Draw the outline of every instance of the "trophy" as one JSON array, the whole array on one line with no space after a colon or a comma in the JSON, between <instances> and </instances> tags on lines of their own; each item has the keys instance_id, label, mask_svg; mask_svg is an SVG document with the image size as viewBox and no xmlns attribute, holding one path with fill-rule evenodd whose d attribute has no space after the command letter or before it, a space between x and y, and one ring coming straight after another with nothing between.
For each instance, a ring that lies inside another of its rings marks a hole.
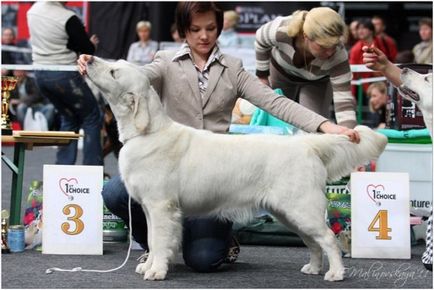
<instances>
[{"instance_id":1,"label":"trophy","mask_svg":"<svg viewBox=\"0 0 434 290\"><path fill-rule=\"evenodd\" d=\"M8 253L11 251L10 250L7 243L8 228L9 212L6 210L2 210L1 213L1 245L2 253Z\"/></svg>"},{"instance_id":2,"label":"trophy","mask_svg":"<svg viewBox=\"0 0 434 290\"><path fill-rule=\"evenodd\" d=\"M10 92L15 89L17 83L17 79L16 77L8 76L2 76L2 82L1 80L2 85L1 100L1 125L2 135L12 135L12 129L10 123L8 112L9 112L9 106Z\"/></svg>"}]
</instances>

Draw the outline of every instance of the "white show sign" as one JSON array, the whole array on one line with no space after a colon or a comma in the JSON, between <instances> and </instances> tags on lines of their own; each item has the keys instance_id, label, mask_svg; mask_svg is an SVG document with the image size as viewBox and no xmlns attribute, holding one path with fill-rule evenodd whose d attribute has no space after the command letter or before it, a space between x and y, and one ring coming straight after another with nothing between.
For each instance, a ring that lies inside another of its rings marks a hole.
<instances>
[{"instance_id":1,"label":"white show sign","mask_svg":"<svg viewBox=\"0 0 434 290\"><path fill-rule=\"evenodd\" d=\"M43 254L102 255L103 251L103 203L101 194L103 181L103 166L44 165L43 180L44 185L43 204L43 235L42 250Z\"/></svg>"},{"instance_id":2,"label":"white show sign","mask_svg":"<svg viewBox=\"0 0 434 290\"><path fill-rule=\"evenodd\" d=\"M361 172L356 172L351 174L351 195L352 229L352 257L357 258L380 258L409 259L411 256L410 237L410 215L409 192L409 178L408 173Z\"/></svg>"}]
</instances>

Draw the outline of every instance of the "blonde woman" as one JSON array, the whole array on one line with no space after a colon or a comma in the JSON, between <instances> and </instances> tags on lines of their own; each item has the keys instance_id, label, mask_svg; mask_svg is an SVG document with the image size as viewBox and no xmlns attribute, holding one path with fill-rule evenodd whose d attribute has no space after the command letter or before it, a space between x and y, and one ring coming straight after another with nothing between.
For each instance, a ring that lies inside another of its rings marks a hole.
<instances>
[{"instance_id":1,"label":"blonde woman","mask_svg":"<svg viewBox=\"0 0 434 290\"><path fill-rule=\"evenodd\" d=\"M370 118L372 122L371 126L375 128L385 128L386 122L386 110L388 98L387 89L385 82L376 82L371 84L370 84L367 90L367 94L369 98L369 107L371 114Z\"/></svg>"},{"instance_id":2,"label":"blonde woman","mask_svg":"<svg viewBox=\"0 0 434 290\"><path fill-rule=\"evenodd\" d=\"M127 61L140 65L151 63L154 57L154 56L158 49L158 44L156 41L152 41L150 36L152 27L150 21L139 21L136 26L136 30L139 40L139 41L132 43L130 46L127 57Z\"/></svg>"},{"instance_id":3,"label":"blonde woman","mask_svg":"<svg viewBox=\"0 0 434 290\"><path fill-rule=\"evenodd\" d=\"M286 97L293 99L308 108L325 117L330 118L330 104L334 103L335 116L338 124L352 129L356 124L355 103L352 95L350 82L352 78L347 52L344 47L347 34L347 27L340 15L330 8L319 7L306 11L296 11L292 15L284 17L278 17L259 28L256 34L255 48L256 52L256 73L262 82L274 88L282 89Z\"/></svg>"},{"instance_id":4,"label":"blonde woman","mask_svg":"<svg viewBox=\"0 0 434 290\"><path fill-rule=\"evenodd\" d=\"M221 33L218 39L219 46L222 47L239 47L241 43L241 41L235 29L237 25L239 20L239 16L236 11L232 10L229 10L224 12L224 17L223 28Z\"/></svg>"}]
</instances>

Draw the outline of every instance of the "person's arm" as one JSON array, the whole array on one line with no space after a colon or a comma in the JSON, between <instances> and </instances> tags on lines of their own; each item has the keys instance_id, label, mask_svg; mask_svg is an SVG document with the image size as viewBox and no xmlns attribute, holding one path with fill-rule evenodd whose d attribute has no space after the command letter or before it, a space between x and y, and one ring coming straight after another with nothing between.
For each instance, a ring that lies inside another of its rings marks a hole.
<instances>
[{"instance_id":1,"label":"person's arm","mask_svg":"<svg viewBox=\"0 0 434 290\"><path fill-rule=\"evenodd\" d=\"M164 63L163 56L162 58L163 51L158 51L156 54L152 63L142 66L143 69L149 79L151 83L155 82L159 80L163 74L164 68L166 67ZM93 55L83 54L79 56L77 62L78 70L82 75L86 75L87 71L87 64L92 61Z\"/></svg>"},{"instance_id":2,"label":"person's arm","mask_svg":"<svg viewBox=\"0 0 434 290\"><path fill-rule=\"evenodd\" d=\"M161 83L162 78L164 75L165 70L167 67L165 60L164 51L157 51L152 62L148 64L142 66L142 68L145 72L148 78L155 89L159 88Z\"/></svg>"},{"instance_id":3,"label":"person's arm","mask_svg":"<svg viewBox=\"0 0 434 290\"><path fill-rule=\"evenodd\" d=\"M365 46L362 48L363 52L363 63L370 69L382 72L384 75L394 86L399 87L402 83L400 79L401 73L401 69L391 62L387 58L383 52L377 48L372 46L371 47Z\"/></svg>"},{"instance_id":4,"label":"person's arm","mask_svg":"<svg viewBox=\"0 0 434 290\"><path fill-rule=\"evenodd\" d=\"M343 134L349 136L351 141L358 143L360 139L358 132L354 130L334 124L324 117L312 111L284 96L276 94L271 88L263 84L256 78L244 70L244 69L239 61L239 67L237 71L237 95L247 100L258 107L266 111L284 121L292 124L308 132L319 132L337 134Z\"/></svg>"},{"instance_id":5,"label":"person's arm","mask_svg":"<svg viewBox=\"0 0 434 290\"><path fill-rule=\"evenodd\" d=\"M67 48L72 50L79 54L94 54L95 50L95 45L91 41L85 30L83 25L77 16L72 16L66 23L65 27L69 38L67 44Z\"/></svg>"},{"instance_id":6,"label":"person's arm","mask_svg":"<svg viewBox=\"0 0 434 290\"><path fill-rule=\"evenodd\" d=\"M132 43L129 48L127 56L127 59L125 59L129 62L133 62L133 56L135 47L135 43Z\"/></svg>"},{"instance_id":7,"label":"person's arm","mask_svg":"<svg viewBox=\"0 0 434 290\"><path fill-rule=\"evenodd\" d=\"M386 42L389 47L390 51L391 61L395 62L398 51L396 43L394 39L390 37L387 37L386 40Z\"/></svg>"},{"instance_id":8,"label":"person's arm","mask_svg":"<svg viewBox=\"0 0 434 290\"><path fill-rule=\"evenodd\" d=\"M336 53L331 62L337 63L331 67L329 73L331 84L333 91L333 98L336 120L339 125L349 128L353 128L357 125L356 116L356 104L353 96L351 92L351 85L352 75L346 51L343 49Z\"/></svg>"},{"instance_id":9,"label":"person's arm","mask_svg":"<svg viewBox=\"0 0 434 290\"><path fill-rule=\"evenodd\" d=\"M282 17L277 17L277 18L261 26L256 32L255 50L256 58L256 75L264 84L269 85L268 77L270 73L269 70L271 55L271 51L273 47L277 45L276 35L279 27L282 21Z\"/></svg>"}]
</instances>

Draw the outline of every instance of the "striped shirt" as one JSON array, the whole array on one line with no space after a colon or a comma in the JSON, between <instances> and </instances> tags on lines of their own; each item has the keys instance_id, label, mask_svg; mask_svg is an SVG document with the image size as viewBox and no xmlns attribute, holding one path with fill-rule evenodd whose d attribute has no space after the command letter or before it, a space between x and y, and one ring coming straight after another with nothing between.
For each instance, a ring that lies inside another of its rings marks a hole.
<instances>
[{"instance_id":1,"label":"striped shirt","mask_svg":"<svg viewBox=\"0 0 434 290\"><path fill-rule=\"evenodd\" d=\"M335 54L328 59L324 60L317 58L313 59L307 71L305 67L298 68L293 64L293 60L295 53L295 38L288 37L287 28L291 22L292 16L278 17L259 28L256 33L255 49L256 51L256 75L260 77L265 77L269 76L270 61L280 70L284 71L288 74L302 79L315 81L329 75L333 91L333 98L337 123L349 127L354 127L356 124L355 103L351 91L351 83L352 75L348 59L348 55L343 45L338 46Z\"/></svg>"},{"instance_id":2,"label":"striped shirt","mask_svg":"<svg viewBox=\"0 0 434 290\"><path fill-rule=\"evenodd\" d=\"M213 49L209 57L207 62L202 70L194 63L194 59L191 53L191 49L185 41L179 50L175 55L172 61L176 61L181 58L186 56L191 59L196 69L198 77L198 84L201 97L203 98L207 89L208 85L209 75L209 68L211 64L215 61L219 61L221 54L217 44Z\"/></svg>"}]
</instances>

